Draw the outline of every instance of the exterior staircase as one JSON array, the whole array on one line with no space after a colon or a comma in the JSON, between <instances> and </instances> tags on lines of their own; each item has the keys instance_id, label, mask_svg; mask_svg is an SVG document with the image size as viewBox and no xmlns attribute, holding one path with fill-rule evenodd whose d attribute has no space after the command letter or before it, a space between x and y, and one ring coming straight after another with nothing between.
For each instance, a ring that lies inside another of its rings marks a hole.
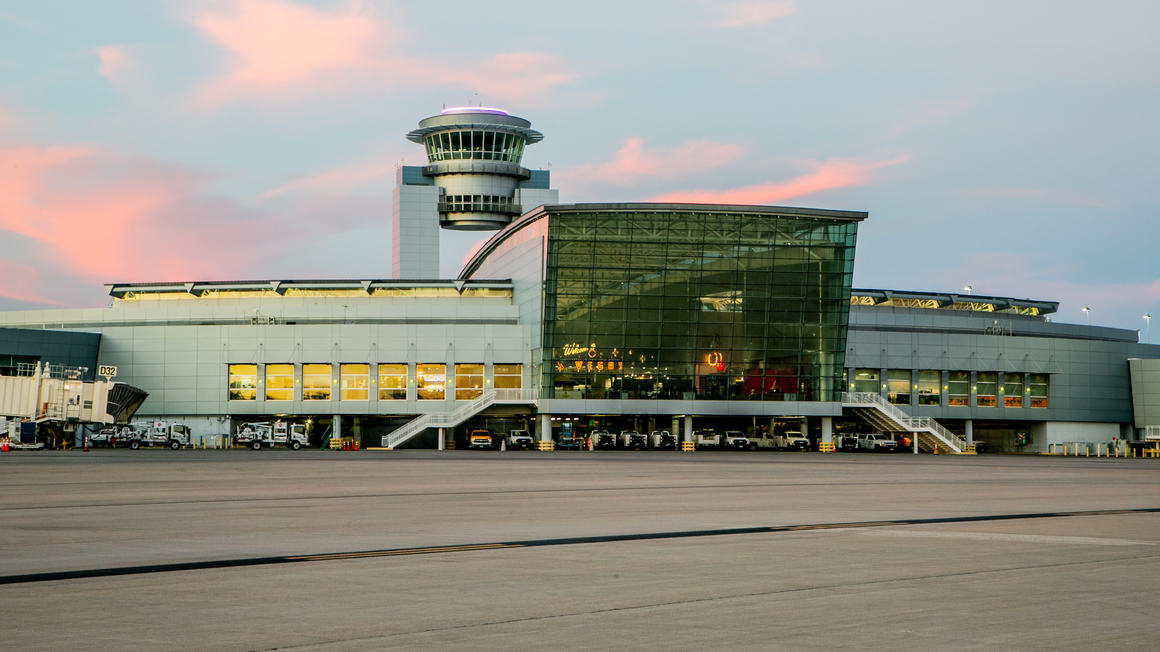
<instances>
[{"instance_id":1,"label":"exterior staircase","mask_svg":"<svg viewBox=\"0 0 1160 652\"><path fill-rule=\"evenodd\" d=\"M382 438L382 446L389 449L397 448L429 428L453 428L495 404L536 404L536 394L533 390L523 389L488 389L479 397L449 412L429 413L421 415Z\"/></svg>"},{"instance_id":2,"label":"exterior staircase","mask_svg":"<svg viewBox=\"0 0 1160 652\"><path fill-rule=\"evenodd\" d=\"M870 392L844 392L842 396L843 407L851 409L854 413L868 423L884 432L905 432L913 434L920 449L929 452L938 449L944 452L963 454L973 453L973 446L968 446L964 439L954 434L930 417L912 417L897 406L890 403L879 394Z\"/></svg>"}]
</instances>

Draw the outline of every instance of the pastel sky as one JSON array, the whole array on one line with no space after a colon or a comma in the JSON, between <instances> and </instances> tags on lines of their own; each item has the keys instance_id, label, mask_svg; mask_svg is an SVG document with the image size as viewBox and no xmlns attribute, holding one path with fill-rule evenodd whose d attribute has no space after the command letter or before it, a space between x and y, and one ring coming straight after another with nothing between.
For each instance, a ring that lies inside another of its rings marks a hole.
<instances>
[{"instance_id":1,"label":"pastel sky","mask_svg":"<svg viewBox=\"0 0 1160 652\"><path fill-rule=\"evenodd\" d=\"M500 106L531 120L546 140L527 149L525 166L550 169L563 202L655 200L770 204L870 211L859 232L854 286L984 294L1060 301L1056 321L1097 324L1144 330L1143 313L1160 316L1160 88L1156 74L1160 4L1152 0L877 0L763 0L635 2L264 0L76 1L0 2L0 309L106 305L105 283L235 279L389 277L391 195L396 165L423 163L422 151L403 137L420 119L457 104ZM473 240L450 238L441 264L443 276L454 276Z\"/></svg>"}]
</instances>

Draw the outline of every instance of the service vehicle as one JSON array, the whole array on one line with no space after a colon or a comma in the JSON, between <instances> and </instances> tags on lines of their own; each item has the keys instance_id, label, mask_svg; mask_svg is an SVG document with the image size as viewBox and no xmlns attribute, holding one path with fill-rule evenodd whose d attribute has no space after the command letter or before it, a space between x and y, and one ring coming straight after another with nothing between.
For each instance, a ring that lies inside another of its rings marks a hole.
<instances>
[{"instance_id":1,"label":"service vehicle","mask_svg":"<svg viewBox=\"0 0 1160 652\"><path fill-rule=\"evenodd\" d=\"M625 430L620 433L619 439L619 443L622 448L631 450L638 449L643 450L647 448L647 439L644 434L634 431Z\"/></svg>"},{"instance_id":2,"label":"service vehicle","mask_svg":"<svg viewBox=\"0 0 1160 652\"><path fill-rule=\"evenodd\" d=\"M843 435L834 436L834 441L836 449L842 451L857 451L859 448L859 436L852 434L847 434Z\"/></svg>"},{"instance_id":3,"label":"service vehicle","mask_svg":"<svg viewBox=\"0 0 1160 652\"><path fill-rule=\"evenodd\" d=\"M119 426L107 426L88 436L90 446L124 447L136 450L143 446L154 447L165 446L175 450L192 445L191 431L187 425L175 423L154 422L146 424L131 424Z\"/></svg>"},{"instance_id":4,"label":"service vehicle","mask_svg":"<svg viewBox=\"0 0 1160 652\"><path fill-rule=\"evenodd\" d=\"M505 437L506 448L510 450L523 449L525 450L533 448L533 439L529 431L520 429L510 430Z\"/></svg>"},{"instance_id":5,"label":"service vehicle","mask_svg":"<svg viewBox=\"0 0 1160 652\"><path fill-rule=\"evenodd\" d=\"M806 451L810 450L810 441L799 431L788 431L774 436L774 440L778 449L783 450L787 450Z\"/></svg>"},{"instance_id":6,"label":"service vehicle","mask_svg":"<svg viewBox=\"0 0 1160 652\"><path fill-rule=\"evenodd\" d=\"M257 451L264 447L284 446L296 450L309 445L304 424L291 424L284 421L275 422L248 422L240 424L233 442Z\"/></svg>"},{"instance_id":7,"label":"service vehicle","mask_svg":"<svg viewBox=\"0 0 1160 652\"><path fill-rule=\"evenodd\" d=\"M589 436L594 449L612 449L616 447L616 437L606 430L597 430L592 432Z\"/></svg>"},{"instance_id":8,"label":"service vehicle","mask_svg":"<svg viewBox=\"0 0 1160 652\"><path fill-rule=\"evenodd\" d=\"M467 441L469 449L490 449L494 448L494 443L491 432L485 429L477 429L472 431L468 434Z\"/></svg>"},{"instance_id":9,"label":"service vehicle","mask_svg":"<svg viewBox=\"0 0 1160 652\"><path fill-rule=\"evenodd\" d=\"M737 450L750 450L750 442L747 436L742 431L725 431L724 436L724 447Z\"/></svg>"},{"instance_id":10,"label":"service vehicle","mask_svg":"<svg viewBox=\"0 0 1160 652\"><path fill-rule=\"evenodd\" d=\"M669 431L661 430L659 431L653 430L650 435L651 445L654 450L674 450L676 447L675 439Z\"/></svg>"},{"instance_id":11,"label":"service vehicle","mask_svg":"<svg viewBox=\"0 0 1160 652\"><path fill-rule=\"evenodd\" d=\"M697 448L721 448L722 436L714 431L710 430L698 430L694 432L694 440Z\"/></svg>"},{"instance_id":12,"label":"service vehicle","mask_svg":"<svg viewBox=\"0 0 1160 652\"><path fill-rule=\"evenodd\" d=\"M768 431L760 431L750 438L751 447L755 449L777 450L779 447L773 433Z\"/></svg>"},{"instance_id":13,"label":"service vehicle","mask_svg":"<svg viewBox=\"0 0 1160 652\"><path fill-rule=\"evenodd\" d=\"M881 433L870 433L859 438L859 450L867 450L875 452L893 452L897 449L898 445L896 441L888 435Z\"/></svg>"}]
</instances>

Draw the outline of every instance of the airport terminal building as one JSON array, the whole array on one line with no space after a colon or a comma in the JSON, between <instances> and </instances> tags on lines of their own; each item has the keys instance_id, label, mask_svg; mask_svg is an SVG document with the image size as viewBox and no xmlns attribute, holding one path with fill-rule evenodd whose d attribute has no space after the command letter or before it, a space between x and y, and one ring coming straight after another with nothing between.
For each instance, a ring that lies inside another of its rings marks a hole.
<instances>
[{"instance_id":1,"label":"airport terminal building","mask_svg":"<svg viewBox=\"0 0 1160 652\"><path fill-rule=\"evenodd\" d=\"M219 281L111 284L109 308L0 312L0 366L32 362L117 367L117 379L149 392L139 418L187 422L196 434L227 434L242 422L282 419L306 424L314 442L334 433L356 437L366 446L443 448L462 444L468 429L531 430L544 448L563 433L667 430L690 442L694 430L737 430L748 433L800 430L825 451L845 432L908 432L922 449L1046 451L1053 443L1139 440L1145 426L1160 426L1160 347L1140 343L1137 331L1051 322L1055 302L965 295L851 288L856 239L863 212L763 206L637 203L560 204L546 171L521 168L522 148L543 138L527 121L494 109L466 108L427 118L408 138L426 146L429 166L400 168L395 195L392 279ZM454 279L435 279L439 229L497 230Z\"/></svg>"}]
</instances>

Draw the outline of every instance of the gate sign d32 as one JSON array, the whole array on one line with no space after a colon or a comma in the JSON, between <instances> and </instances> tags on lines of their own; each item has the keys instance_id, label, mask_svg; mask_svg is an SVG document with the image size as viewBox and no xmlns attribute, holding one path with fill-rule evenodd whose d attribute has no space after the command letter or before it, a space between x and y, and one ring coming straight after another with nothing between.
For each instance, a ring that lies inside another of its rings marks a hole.
<instances>
[{"instance_id":1,"label":"gate sign d32","mask_svg":"<svg viewBox=\"0 0 1160 652\"><path fill-rule=\"evenodd\" d=\"M98 375L109 379L117 375L117 367L112 365L100 365L98 369Z\"/></svg>"}]
</instances>

